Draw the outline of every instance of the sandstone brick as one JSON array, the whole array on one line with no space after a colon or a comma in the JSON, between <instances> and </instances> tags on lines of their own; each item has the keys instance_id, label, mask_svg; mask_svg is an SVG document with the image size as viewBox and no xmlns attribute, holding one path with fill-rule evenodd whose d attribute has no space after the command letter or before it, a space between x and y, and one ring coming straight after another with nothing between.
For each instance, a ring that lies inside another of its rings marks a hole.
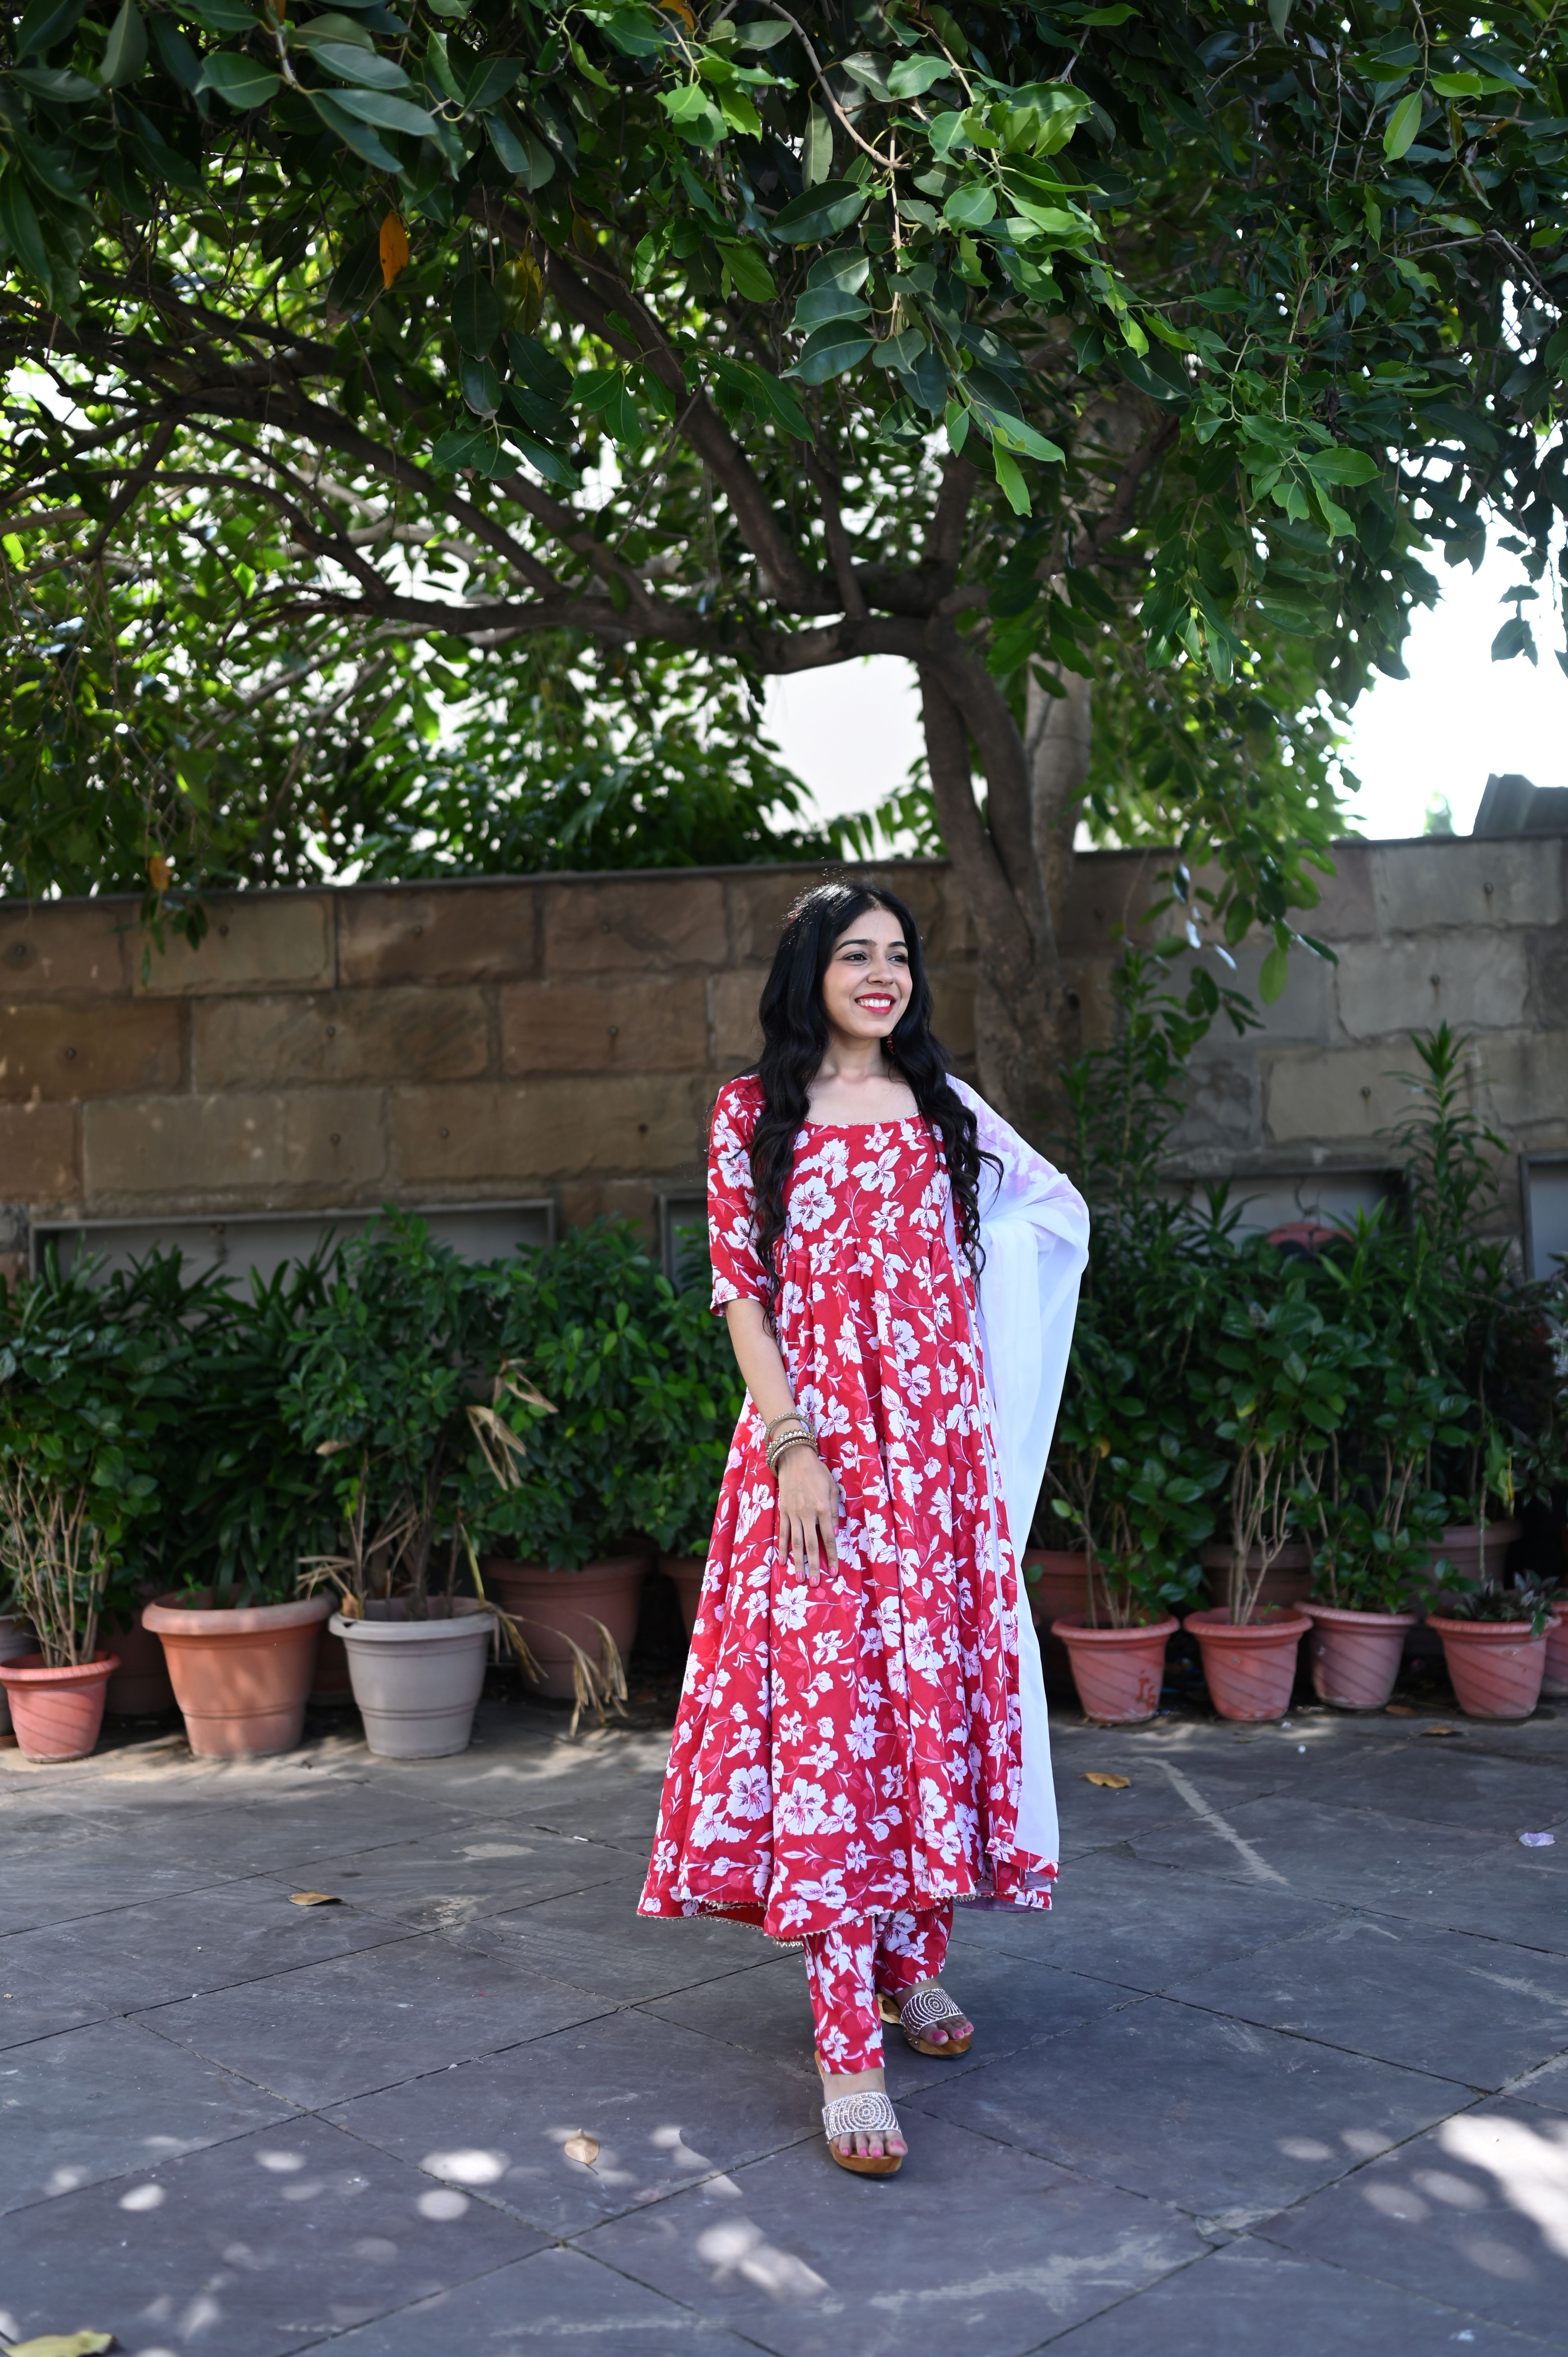
<instances>
[{"instance_id":1,"label":"sandstone brick","mask_svg":"<svg viewBox=\"0 0 1568 2357\"><path fill-rule=\"evenodd\" d=\"M308 988L330 985L333 979L332 902L325 893L259 892L225 896L210 902L209 930L194 951L182 938L172 938L165 953L155 951L145 982L137 968L134 985L139 993L153 996L187 996L263 989Z\"/></svg>"},{"instance_id":2,"label":"sandstone brick","mask_svg":"<svg viewBox=\"0 0 1568 2357\"><path fill-rule=\"evenodd\" d=\"M1165 848L1141 851L1079 854L1073 861L1062 907L1053 912L1058 949L1064 956L1091 955L1105 951L1117 926L1135 935L1143 914L1165 888L1158 883L1159 869L1169 867L1175 856Z\"/></svg>"},{"instance_id":3,"label":"sandstone brick","mask_svg":"<svg viewBox=\"0 0 1568 2357\"><path fill-rule=\"evenodd\" d=\"M135 947L135 907L131 901L117 899L95 902L26 904L10 902L0 905L0 994L5 1000L117 997L129 992L129 959Z\"/></svg>"},{"instance_id":4,"label":"sandstone brick","mask_svg":"<svg viewBox=\"0 0 1568 2357\"><path fill-rule=\"evenodd\" d=\"M1342 950L1334 982L1341 1022L1349 1037L1364 1039L1426 1029L1446 1017L1459 1028L1508 1028L1523 1022L1529 979L1527 937L1521 932L1487 928L1405 937L1386 942L1353 942Z\"/></svg>"},{"instance_id":5,"label":"sandstone brick","mask_svg":"<svg viewBox=\"0 0 1568 2357\"><path fill-rule=\"evenodd\" d=\"M1332 1051L1296 1050L1262 1057L1264 1134L1272 1142L1365 1139L1374 1144L1379 1131L1407 1117L1412 1106L1410 1092L1391 1072L1396 1061L1402 1071L1411 1058L1400 1058L1396 1042L1380 1048Z\"/></svg>"},{"instance_id":6,"label":"sandstone brick","mask_svg":"<svg viewBox=\"0 0 1568 2357\"><path fill-rule=\"evenodd\" d=\"M1472 1051L1473 1068L1479 1084L1481 1108L1500 1129L1528 1133L1528 1143L1537 1146L1553 1144L1568 1124L1568 1028L1506 1039L1477 1039Z\"/></svg>"},{"instance_id":7,"label":"sandstone brick","mask_svg":"<svg viewBox=\"0 0 1568 2357\"><path fill-rule=\"evenodd\" d=\"M560 1227L582 1227L602 1220L628 1219L640 1230L645 1249L657 1260L661 1251L657 1189L644 1180L590 1180L567 1182L559 1190Z\"/></svg>"},{"instance_id":8,"label":"sandstone brick","mask_svg":"<svg viewBox=\"0 0 1568 2357\"><path fill-rule=\"evenodd\" d=\"M731 957L736 963L759 965L765 973L773 957L786 911L800 893L836 871L831 863L813 865L798 863L779 866L763 866L734 872L725 878L725 895L728 911Z\"/></svg>"},{"instance_id":9,"label":"sandstone brick","mask_svg":"<svg viewBox=\"0 0 1568 2357\"><path fill-rule=\"evenodd\" d=\"M1529 936L1530 980L1529 1012L1535 1025L1545 1029L1568 1028L1568 931L1559 928Z\"/></svg>"},{"instance_id":10,"label":"sandstone brick","mask_svg":"<svg viewBox=\"0 0 1568 2357\"><path fill-rule=\"evenodd\" d=\"M728 1074L755 1060L762 1044L757 1006L768 972L765 966L725 970L709 977L706 985L712 1059L717 1071Z\"/></svg>"},{"instance_id":11,"label":"sandstone brick","mask_svg":"<svg viewBox=\"0 0 1568 2357\"><path fill-rule=\"evenodd\" d=\"M278 1087L317 1082L432 1082L480 1076L488 1069L488 1012L478 989L388 987L298 996L220 998L193 1006L193 1083L199 1092Z\"/></svg>"},{"instance_id":12,"label":"sandstone brick","mask_svg":"<svg viewBox=\"0 0 1568 2357\"><path fill-rule=\"evenodd\" d=\"M706 1062L708 1038L703 981L658 975L598 983L523 982L504 986L499 996L503 1070L510 1076L553 1072L636 1072L701 1069Z\"/></svg>"},{"instance_id":13,"label":"sandstone brick","mask_svg":"<svg viewBox=\"0 0 1568 2357\"><path fill-rule=\"evenodd\" d=\"M1563 844L1562 839L1517 837L1483 840L1460 838L1375 846L1370 856L1380 923L1388 931L1417 931L1453 926L1555 925L1563 916Z\"/></svg>"},{"instance_id":14,"label":"sandstone brick","mask_svg":"<svg viewBox=\"0 0 1568 2357\"><path fill-rule=\"evenodd\" d=\"M723 884L716 878L673 874L605 883L556 885L547 896L544 920L544 973L552 979L609 972L654 973L680 966L721 967L729 958Z\"/></svg>"},{"instance_id":15,"label":"sandstone brick","mask_svg":"<svg viewBox=\"0 0 1568 2357\"><path fill-rule=\"evenodd\" d=\"M684 1170L702 1166L705 1140L701 1085L691 1081L613 1076L597 1079L555 1079L523 1084L474 1082L397 1092L392 1100L392 1122L399 1176L406 1189L499 1182L508 1184Z\"/></svg>"},{"instance_id":16,"label":"sandstone brick","mask_svg":"<svg viewBox=\"0 0 1568 2357\"><path fill-rule=\"evenodd\" d=\"M956 1060L969 1060L975 1050L975 1009L976 978L973 970L961 965L940 964L929 971L933 1000L933 1029L950 1056Z\"/></svg>"},{"instance_id":17,"label":"sandstone brick","mask_svg":"<svg viewBox=\"0 0 1568 2357\"><path fill-rule=\"evenodd\" d=\"M414 983L454 985L536 975L540 970L540 890L532 885L475 882L401 890L351 889L338 899L338 980L346 986L364 986Z\"/></svg>"},{"instance_id":18,"label":"sandstone brick","mask_svg":"<svg viewBox=\"0 0 1568 2357\"><path fill-rule=\"evenodd\" d=\"M1261 1119L1261 1078L1257 1055L1244 1051L1211 1054L1189 1066L1186 1112L1172 1139L1173 1150L1181 1155L1213 1146L1228 1146L1233 1152L1251 1144L1259 1133Z\"/></svg>"},{"instance_id":19,"label":"sandstone brick","mask_svg":"<svg viewBox=\"0 0 1568 2357\"><path fill-rule=\"evenodd\" d=\"M142 1197L208 1200L234 1193L264 1194L285 1204L346 1201L384 1177L386 1156L382 1096L379 1091L321 1088L303 1091L104 1100L83 1108L84 1156L88 1196L98 1206Z\"/></svg>"},{"instance_id":20,"label":"sandstone brick","mask_svg":"<svg viewBox=\"0 0 1568 2357\"><path fill-rule=\"evenodd\" d=\"M26 1202L56 1202L78 1198L81 1192L81 1163L77 1110L64 1103L38 1102L22 1104L0 1104L0 1196Z\"/></svg>"},{"instance_id":21,"label":"sandstone brick","mask_svg":"<svg viewBox=\"0 0 1568 2357\"><path fill-rule=\"evenodd\" d=\"M1343 942L1374 935L1379 929L1371 845L1358 841L1343 839L1330 846L1336 872L1325 877L1310 865L1305 871L1317 885L1320 899L1316 908L1293 911L1294 920L1305 931L1337 946Z\"/></svg>"},{"instance_id":22,"label":"sandstone brick","mask_svg":"<svg viewBox=\"0 0 1568 2357\"><path fill-rule=\"evenodd\" d=\"M70 1100L144 1090L176 1090L183 1080L179 1007L123 1001L71 1008L38 1004L0 1007L0 1098Z\"/></svg>"},{"instance_id":23,"label":"sandstone brick","mask_svg":"<svg viewBox=\"0 0 1568 2357\"><path fill-rule=\"evenodd\" d=\"M16 1286L28 1273L28 1255L20 1252L0 1252L0 1282L8 1286Z\"/></svg>"}]
</instances>

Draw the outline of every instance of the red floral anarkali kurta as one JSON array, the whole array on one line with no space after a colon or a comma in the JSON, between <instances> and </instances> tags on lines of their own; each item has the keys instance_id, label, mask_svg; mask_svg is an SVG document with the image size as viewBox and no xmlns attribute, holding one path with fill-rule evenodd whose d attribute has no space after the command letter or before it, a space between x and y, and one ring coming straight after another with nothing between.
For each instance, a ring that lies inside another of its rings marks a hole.
<instances>
[{"instance_id":1,"label":"red floral anarkali kurta","mask_svg":"<svg viewBox=\"0 0 1568 2357\"><path fill-rule=\"evenodd\" d=\"M762 1420L746 1399L725 1467L641 1913L739 1915L783 1940L881 1913L982 1897L1044 1909L1056 1860L1019 1851L1015 1842L1021 1762L1016 1576L988 1424L974 1286L953 1240L946 1167L923 1119L880 1125L807 1125L798 1138L776 1328L797 1403L811 1418L840 1492L837 1575L810 1587L776 1547L776 1487L766 1468ZM762 1102L759 1083L744 1077L720 1093L712 1132L708 1196L714 1308L768 1291L755 1244L748 1144Z\"/></svg>"}]
</instances>

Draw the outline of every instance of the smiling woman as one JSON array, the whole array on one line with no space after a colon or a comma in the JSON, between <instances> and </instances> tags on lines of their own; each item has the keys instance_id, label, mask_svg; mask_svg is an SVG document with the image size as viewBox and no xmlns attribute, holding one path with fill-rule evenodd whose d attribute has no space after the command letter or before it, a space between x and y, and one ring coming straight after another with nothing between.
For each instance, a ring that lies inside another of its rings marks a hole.
<instances>
[{"instance_id":1,"label":"smiling woman","mask_svg":"<svg viewBox=\"0 0 1568 2357\"><path fill-rule=\"evenodd\" d=\"M747 1392L725 1469L641 1912L726 1915L804 1946L832 2158L860 2174L895 2173L906 2148L883 2085L881 2021L897 2021L916 2050L938 2057L967 2052L974 2029L939 1983L955 1900L1047 1908L1058 1848L1041 1670L1028 1615L1020 1614L1012 1534L1027 1532L1059 1393L1088 1233L1085 1210L1072 1187L946 1070L912 916L893 896L837 882L809 891L789 914L760 1006L766 1046L757 1069L721 1091L713 1124L708 1194L714 1308L723 1310Z\"/></svg>"}]
</instances>

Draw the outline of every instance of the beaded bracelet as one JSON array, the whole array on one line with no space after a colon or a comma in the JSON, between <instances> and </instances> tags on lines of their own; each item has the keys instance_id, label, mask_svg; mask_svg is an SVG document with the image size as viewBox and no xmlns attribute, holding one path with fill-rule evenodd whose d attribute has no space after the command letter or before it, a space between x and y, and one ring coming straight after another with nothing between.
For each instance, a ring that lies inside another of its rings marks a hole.
<instances>
[{"instance_id":1,"label":"beaded bracelet","mask_svg":"<svg viewBox=\"0 0 1568 2357\"><path fill-rule=\"evenodd\" d=\"M798 1432L787 1435L768 1455L768 1467L770 1473L776 1475L779 1462L791 1448L809 1445L816 1455L815 1442L808 1432Z\"/></svg>"}]
</instances>

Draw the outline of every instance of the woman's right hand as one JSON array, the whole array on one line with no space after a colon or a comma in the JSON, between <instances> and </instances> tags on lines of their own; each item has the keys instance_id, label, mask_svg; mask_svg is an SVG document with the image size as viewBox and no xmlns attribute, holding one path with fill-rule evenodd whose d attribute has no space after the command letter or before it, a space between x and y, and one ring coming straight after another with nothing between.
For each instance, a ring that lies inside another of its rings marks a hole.
<instances>
[{"instance_id":1,"label":"woman's right hand","mask_svg":"<svg viewBox=\"0 0 1568 2357\"><path fill-rule=\"evenodd\" d=\"M777 1477L779 1506L778 1536L779 1550L791 1561L797 1573L811 1586L837 1570L835 1526L837 1504L836 1485L830 1471L812 1448L802 1446L789 1449L779 1461Z\"/></svg>"}]
</instances>

